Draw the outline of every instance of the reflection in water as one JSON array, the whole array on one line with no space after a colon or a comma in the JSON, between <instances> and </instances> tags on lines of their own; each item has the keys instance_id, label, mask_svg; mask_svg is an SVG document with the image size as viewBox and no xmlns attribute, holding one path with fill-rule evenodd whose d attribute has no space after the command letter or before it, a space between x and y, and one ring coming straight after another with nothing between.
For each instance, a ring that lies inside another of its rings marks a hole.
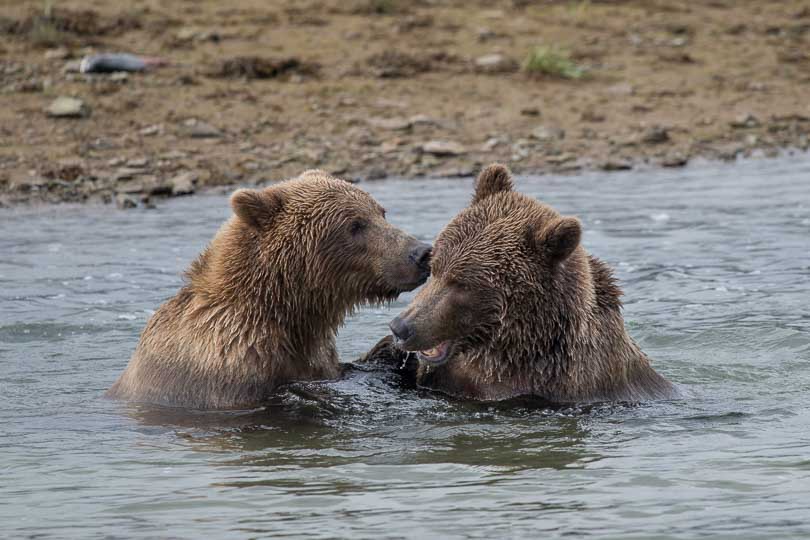
<instances>
[{"instance_id":1,"label":"reflection in water","mask_svg":"<svg viewBox=\"0 0 810 540\"><path fill-rule=\"evenodd\" d=\"M265 536L467 538L591 536L601 538L810 537L810 526L804 518L810 493L810 407L810 279L810 164L806 157L676 170L517 179L518 188L582 219L587 250L612 264L625 290L625 317L631 333L665 376L680 385L688 397L682 401L568 410L528 401L493 404L466 403L400 386L379 372L352 369L341 381L293 385L280 391L263 410L209 414L112 402L101 397L125 365L151 312L178 289L181 274L229 213L226 196L217 194L170 201L153 211L120 212L113 208L73 207L0 210L0 524L8 537L261 537ZM470 199L472 181L392 180L364 185L388 210L389 221L428 241ZM413 297L407 293L389 307L367 307L349 319L337 338L344 362L359 357L385 333L388 323Z\"/></svg>"},{"instance_id":2,"label":"reflection in water","mask_svg":"<svg viewBox=\"0 0 810 540\"><path fill-rule=\"evenodd\" d=\"M194 450L240 455L220 464L233 466L274 467L287 464L305 467L333 466L352 463L383 464L447 462L482 466L489 465L512 470L543 467L561 468L598 459L594 453L585 451L583 442L587 432L586 425L590 418L601 417L622 406L552 407L536 398L521 398L492 404L463 402L421 390L401 389L383 374L355 369L340 381L321 383L297 383L279 390L264 408L249 411L229 412L189 411L183 409L140 404L131 407L128 414L143 426L164 428L187 440ZM386 394L386 401L373 397Z\"/></svg>"}]
</instances>

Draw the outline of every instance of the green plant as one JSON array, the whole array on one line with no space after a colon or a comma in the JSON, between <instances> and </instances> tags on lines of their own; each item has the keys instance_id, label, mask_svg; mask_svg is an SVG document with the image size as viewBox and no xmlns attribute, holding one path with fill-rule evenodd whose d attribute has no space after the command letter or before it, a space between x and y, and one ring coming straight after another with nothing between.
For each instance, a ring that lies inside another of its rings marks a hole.
<instances>
[{"instance_id":1,"label":"green plant","mask_svg":"<svg viewBox=\"0 0 810 540\"><path fill-rule=\"evenodd\" d=\"M532 49L523 64L523 68L527 73L544 75L570 79L581 79L585 74L585 70L574 62L565 51L554 47L543 46L539 46Z\"/></svg>"}]
</instances>

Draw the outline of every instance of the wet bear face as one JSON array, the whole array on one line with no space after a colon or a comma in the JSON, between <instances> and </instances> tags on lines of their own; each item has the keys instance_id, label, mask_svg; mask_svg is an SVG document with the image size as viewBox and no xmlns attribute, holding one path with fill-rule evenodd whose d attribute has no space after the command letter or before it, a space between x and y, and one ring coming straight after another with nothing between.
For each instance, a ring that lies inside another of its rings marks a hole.
<instances>
[{"instance_id":1,"label":"wet bear face","mask_svg":"<svg viewBox=\"0 0 810 540\"><path fill-rule=\"evenodd\" d=\"M431 278L409 307L390 323L395 339L403 350L416 351L421 362L435 366L450 362L459 355L474 352L512 349L533 341L533 336L519 335L544 324L541 314L543 303L555 303L560 295L571 291L559 290L566 283L576 283L577 265L565 263L578 248L581 235L580 223L576 218L560 216L556 211L532 198L513 192L509 171L503 166L495 165L487 168L478 176L473 202L447 225L435 242L431 267ZM569 279L560 279L560 274L568 274Z\"/></svg>"},{"instance_id":2,"label":"wet bear face","mask_svg":"<svg viewBox=\"0 0 810 540\"><path fill-rule=\"evenodd\" d=\"M386 222L384 209L367 193L345 181L334 178L321 171L308 171L295 180L260 190L242 189L233 194L231 201L234 212L248 233L247 242L253 243L259 259L256 263L281 267L274 273L300 286L322 291L324 295L334 294L347 304L369 301L373 302L389 300L424 283L429 274L430 247Z\"/></svg>"}]
</instances>

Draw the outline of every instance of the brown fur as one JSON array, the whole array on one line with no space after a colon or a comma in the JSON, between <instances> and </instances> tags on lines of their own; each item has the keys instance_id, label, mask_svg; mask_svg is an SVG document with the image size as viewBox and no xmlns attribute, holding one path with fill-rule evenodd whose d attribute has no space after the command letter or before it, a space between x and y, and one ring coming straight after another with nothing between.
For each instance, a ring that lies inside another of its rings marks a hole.
<instances>
[{"instance_id":1,"label":"brown fur","mask_svg":"<svg viewBox=\"0 0 810 540\"><path fill-rule=\"evenodd\" d=\"M277 386L293 380L330 379L340 374L334 334L348 312L359 303L387 301L421 284L426 277L429 248L384 221L384 210L364 191L319 171L308 171L296 179L261 190L239 190L230 199L236 215L223 225L210 244L186 272L187 284L152 315L127 368L108 393L110 397L198 408L242 408L256 406Z\"/></svg>"},{"instance_id":2,"label":"brown fur","mask_svg":"<svg viewBox=\"0 0 810 540\"><path fill-rule=\"evenodd\" d=\"M522 395L535 395L553 402L633 401L677 396L676 389L650 367L650 361L625 331L621 310L620 290L607 265L589 255L580 244L581 224L574 218L560 216L553 208L513 190L508 169L495 164L484 170L478 178L473 202L447 225L436 240L431 266L433 275L411 304L391 325L406 351L423 351L444 342L452 343L446 362L436 367L420 360L416 383L454 395L484 400L497 400ZM390 342L382 341L369 358L390 353Z\"/></svg>"}]
</instances>

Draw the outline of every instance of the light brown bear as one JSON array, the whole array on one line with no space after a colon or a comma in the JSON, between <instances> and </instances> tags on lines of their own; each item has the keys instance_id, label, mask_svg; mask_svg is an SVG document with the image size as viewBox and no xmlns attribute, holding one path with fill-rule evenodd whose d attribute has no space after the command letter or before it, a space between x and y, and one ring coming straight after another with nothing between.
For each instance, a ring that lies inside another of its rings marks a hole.
<instances>
[{"instance_id":1,"label":"light brown bear","mask_svg":"<svg viewBox=\"0 0 810 540\"><path fill-rule=\"evenodd\" d=\"M509 170L502 165L491 165L479 175L471 205L459 213L442 231L435 242L431 264L432 276L410 305L390 325L400 352L393 348L390 338L379 343L366 357L366 361L393 361L405 365L408 350L415 352L419 360L416 375L416 384L461 397L483 400L498 400L530 394L555 403L610 401L632 401L673 398L679 395L674 386L652 369L648 358L626 332L621 311L620 290L608 266L586 252L580 244L581 224L576 218L562 216L549 206L513 190Z\"/></svg>"},{"instance_id":2,"label":"light brown bear","mask_svg":"<svg viewBox=\"0 0 810 540\"><path fill-rule=\"evenodd\" d=\"M279 385L292 381L331 379L341 374L334 337L346 314L359 304L389 301L423 283L428 276L430 248L386 222L384 209L367 193L349 183L319 171L307 171L298 178L260 190L238 189L230 199L235 215L222 226L210 244L186 272L187 284L149 319L127 369L107 393L114 398L203 409L247 408L257 406Z\"/></svg>"}]
</instances>

